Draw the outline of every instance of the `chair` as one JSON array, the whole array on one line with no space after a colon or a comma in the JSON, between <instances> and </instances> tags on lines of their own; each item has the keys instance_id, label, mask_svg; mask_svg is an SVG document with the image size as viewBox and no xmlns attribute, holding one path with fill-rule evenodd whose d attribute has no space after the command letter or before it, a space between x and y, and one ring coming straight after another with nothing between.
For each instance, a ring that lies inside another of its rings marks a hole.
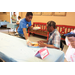
<instances>
[{"instance_id":1,"label":"chair","mask_svg":"<svg viewBox=\"0 0 75 75\"><path fill-rule=\"evenodd\" d=\"M60 40L60 47L62 51L64 47L63 42L64 41Z\"/></svg>"}]
</instances>

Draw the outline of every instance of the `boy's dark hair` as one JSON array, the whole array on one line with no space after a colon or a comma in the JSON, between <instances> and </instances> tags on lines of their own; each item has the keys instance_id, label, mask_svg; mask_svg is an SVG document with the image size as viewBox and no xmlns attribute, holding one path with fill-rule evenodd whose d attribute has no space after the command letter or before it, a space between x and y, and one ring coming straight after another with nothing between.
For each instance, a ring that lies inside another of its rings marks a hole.
<instances>
[{"instance_id":1,"label":"boy's dark hair","mask_svg":"<svg viewBox=\"0 0 75 75\"><path fill-rule=\"evenodd\" d=\"M48 26L53 26L54 30L56 27L56 23L53 21L49 21L47 22Z\"/></svg>"},{"instance_id":2,"label":"boy's dark hair","mask_svg":"<svg viewBox=\"0 0 75 75\"><path fill-rule=\"evenodd\" d=\"M21 18L19 15L18 18Z\"/></svg>"},{"instance_id":3,"label":"boy's dark hair","mask_svg":"<svg viewBox=\"0 0 75 75\"><path fill-rule=\"evenodd\" d=\"M30 16L29 15L33 16L33 13L31 12L27 12L26 16Z\"/></svg>"}]
</instances>

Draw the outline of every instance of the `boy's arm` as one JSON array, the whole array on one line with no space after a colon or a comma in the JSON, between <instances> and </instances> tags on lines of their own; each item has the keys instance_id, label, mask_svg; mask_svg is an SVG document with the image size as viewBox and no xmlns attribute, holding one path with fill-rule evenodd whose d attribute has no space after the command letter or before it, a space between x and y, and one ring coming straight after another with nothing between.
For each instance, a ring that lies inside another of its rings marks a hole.
<instances>
[{"instance_id":1,"label":"boy's arm","mask_svg":"<svg viewBox=\"0 0 75 75\"><path fill-rule=\"evenodd\" d=\"M16 20L12 18L10 18L13 20Z\"/></svg>"},{"instance_id":2,"label":"boy's arm","mask_svg":"<svg viewBox=\"0 0 75 75\"><path fill-rule=\"evenodd\" d=\"M28 38L26 30L26 28L23 28L23 32L26 40L28 46L31 46L31 42Z\"/></svg>"},{"instance_id":3,"label":"boy's arm","mask_svg":"<svg viewBox=\"0 0 75 75\"><path fill-rule=\"evenodd\" d=\"M58 49L60 48L53 46L55 45L52 45L42 43L37 44L40 46L38 47L46 47Z\"/></svg>"},{"instance_id":4,"label":"boy's arm","mask_svg":"<svg viewBox=\"0 0 75 75\"><path fill-rule=\"evenodd\" d=\"M54 45L45 44L46 47L55 48L55 49L59 49L59 48L54 46Z\"/></svg>"},{"instance_id":5,"label":"boy's arm","mask_svg":"<svg viewBox=\"0 0 75 75\"><path fill-rule=\"evenodd\" d=\"M26 33L26 28L23 28L23 32L26 40L28 39L27 32Z\"/></svg>"},{"instance_id":6,"label":"boy's arm","mask_svg":"<svg viewBox=\"0 0 75 75\"><path fill-rule=\"evenodd\" d=\"M43 41L44 43L48 43L48 41Z\"/></svg>"},{"instance_id":7,"label":"boy's arm","mask_svg":"<svg viewBox=\"0 0 75 75\"><path fill-rule=\"evenodd\" d=\"M33 27L31 26L30 25L29 30L33 30Z\"/></svg>"}]
</instances>

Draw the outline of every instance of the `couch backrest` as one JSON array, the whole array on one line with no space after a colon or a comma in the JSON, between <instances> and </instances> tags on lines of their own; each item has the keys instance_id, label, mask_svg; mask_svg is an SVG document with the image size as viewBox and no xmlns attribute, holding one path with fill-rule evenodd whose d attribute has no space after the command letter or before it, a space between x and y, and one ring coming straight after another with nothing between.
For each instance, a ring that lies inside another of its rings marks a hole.
<instances>
[{"instance_id":1,"label":"couch backrest","mask_svg":"<svg viewBox=\"0 0 75 75\"><path fill-rule=\"evenodd\" d=\"M63 25L55 25L57 26L57 30L61 33L59 34L65 34L69 32L70 32L75 29L75 26Z\"/></svg>"},{"instance_id":2,"label":"couch backrest","mask_svg":"<svg viewBox=\"0 0 75 75\"><path fill-rule=\"evenodd\" d=\"M47 31L47 28L46 23L36 22L34 22L33 25L33 27L37 26L42 28L39 30L46 31Z\"/></svg>"},{"instance_id":3,"label":"couch backrest","mask_svg":"<svg viewBox=\"0 0 75 75\"><path fill-rule=\"evenodd\" d=\"M75 29L75 26L63 25L56 25L57 30L61 33L59 34L65 34L69 32L70 32ZM46 25L47 23L35 22L33 22L33 27L37 26L42 28L39 30L46 31L47 31L47 26Z\"/></svg>"}]
</instances>

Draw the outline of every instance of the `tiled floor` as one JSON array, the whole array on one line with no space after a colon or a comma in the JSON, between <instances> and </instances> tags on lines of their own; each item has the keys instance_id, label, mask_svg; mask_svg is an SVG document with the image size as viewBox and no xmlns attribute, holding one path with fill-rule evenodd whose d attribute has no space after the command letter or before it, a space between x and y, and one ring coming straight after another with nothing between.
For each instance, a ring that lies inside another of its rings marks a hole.
<instances>
[{"instance_id":1,"label":"tiled floor","mask_svg":"<svg viewBox=\"0 0 75 75\"><path fill-rule=\"evenodd\" d=\"M31 41L36 42L39 40L46 40L46 37L35 35L33 37L32 33L29 38ZM8 34L8 29L4 28L0 28L0 32L2 32ZM66 53L66 51L68 47L65 45L64 44L63 52ZM14 30L9 29L9 32L12 36L14 34L13 31ZM66 58L64 61L65 62L67 62ZM16 36L14 37L18 37L20 36Z\"/></svg>"}]
</instances>

